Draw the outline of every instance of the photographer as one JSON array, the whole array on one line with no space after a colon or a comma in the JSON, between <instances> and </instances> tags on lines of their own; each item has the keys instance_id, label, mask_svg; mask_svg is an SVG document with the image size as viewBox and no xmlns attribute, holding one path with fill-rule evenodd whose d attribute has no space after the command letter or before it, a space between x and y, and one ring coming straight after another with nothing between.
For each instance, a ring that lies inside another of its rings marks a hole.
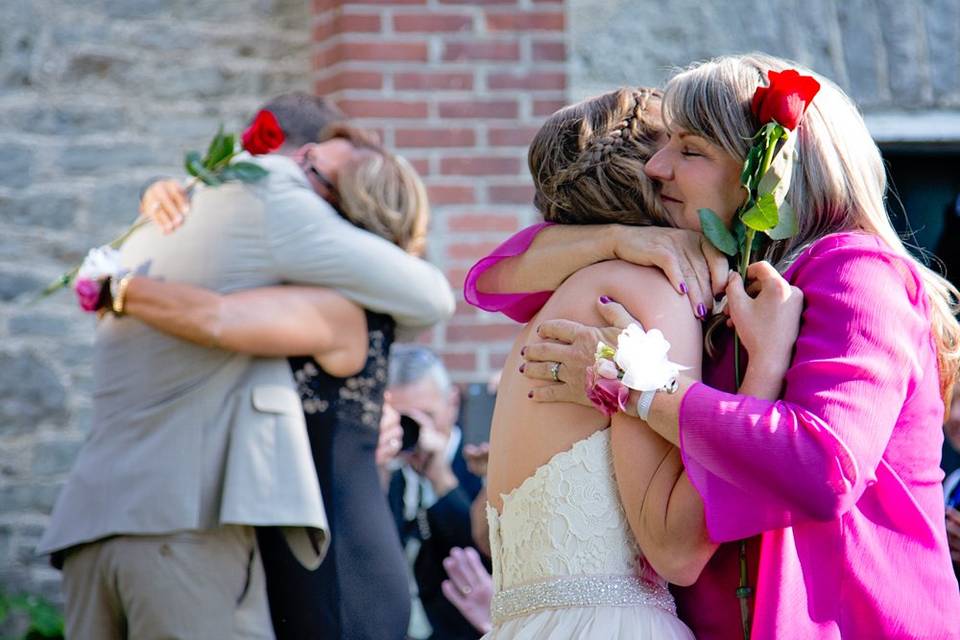
<instances>
[{"instance_id":1,"label":"photographer","mask_svg":"<svg viewBox=\"0 0 960 640\"><path fill-rule=\"evenodd\" d=\"M440 359L426 347L412 345L395 345L390 356L389 394L391 404L401 415L408 449L400 454L401 466L390 479L388 497L404 545L413 561L413 571L423 609L433 633L425 636L413 625L411 636L441 639L477 638L479 634L443 595L440 584L448 577L442 563L452 548L472 546L470 507L481 488L481 480L469 472L462 453L462 433L455 423L459 405L459 395Z\"/></svg>"}]
</instances>

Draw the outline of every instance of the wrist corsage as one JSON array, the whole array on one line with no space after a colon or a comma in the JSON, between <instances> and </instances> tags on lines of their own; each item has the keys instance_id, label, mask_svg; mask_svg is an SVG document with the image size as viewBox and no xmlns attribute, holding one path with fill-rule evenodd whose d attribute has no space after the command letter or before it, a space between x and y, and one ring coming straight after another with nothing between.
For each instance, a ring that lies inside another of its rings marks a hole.
<instances>
[{"instance_id":1,"label":"wrist corsage","mask_svg":"<svg viewBox=\"0 0 960 640\"><path fill-rule=\"evenodd\" d=\"M107 245L90 250L79 268L74 284L74 288L80 307L86 312L96 312L104 308L112 307L114 298L112 294L110 284L120 282L127 272L121 264L119 252Z\"/></svg>"},{"instance_id":2,"label":"wrist corsage","mask_svg":"<svg viewBox=\"0 0 960 640\"><path fill-rule=\"evenodd\" d=\"M676 392L679 372L688 368L670 361L668 355L670 344L657 328L646 332L637 323L632 323L619 335L616 349L602 342L598 343L593 366L587 368L586 387L587 397L598 410L608 417L619 411L625 411L631 388L642 393L637 409L641 418L645 420L656 391Z\"/></svg>"}]
</instances>

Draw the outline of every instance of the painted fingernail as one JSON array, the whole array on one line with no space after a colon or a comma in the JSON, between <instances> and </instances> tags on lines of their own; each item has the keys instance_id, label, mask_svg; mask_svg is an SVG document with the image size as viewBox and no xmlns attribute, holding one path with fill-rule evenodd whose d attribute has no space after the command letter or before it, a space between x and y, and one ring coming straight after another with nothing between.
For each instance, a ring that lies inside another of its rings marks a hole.
<instances>
[{"instance_id":1,"label":"painted fingernail","mask_svg":"<svg viewBox=\"0 0 960 640\"><path fill-rule=\"evenodd\" d=\"M706 309L704 304L703 303L699 303L697 307L697 313L698 317L703 318L707 317L706 316Z\"/></svg>"},{"instance_id":2,"label":"painted fingernail","mask_svg":"<svg viewBox=\"0 0 960 640\"><path fill-rule=\"evenodd\" d=\"M528 392L528 393L527 397L532 399L533 397L533 393L532 391Z\"/></svg>"},{"instance_id":3,"label":"painted fingernail","mask_svg":"<svg viewBox=\"0 0 960 640\"><path fill-rule=\"evenodd\" d=\"M525 368L525 364L519 367L519 372L522 373L524 372Z\"/></svg>"},{"instance_id":4,"label":"painted fingernail","mask_svg":"<svg viewBox=\"0 0 960 640\"><path fill-rule=\"evenodd\" d=\"M600 296L599 300L601 304L607 304L612 301L610 300L612 299L605 295L601 295L603 296Z\"/></svg>"},{"instance_id":5,"label":"painted fingernail","mask_svg":"<svg viewBox=\"0 0 960 640\"><path fill-rule=\"evenodd\" d=\"M525 355L526 346L521 349L520 355L523 356Z\"/></svg>"},{"instance_id":6,"label":"painted fingernail","mask_svg":"<svg viewBox=\"0 0 960 640\"><path fill-rule=\"evenodd\" d=\"M686 294L688 293L688 289L686 284L684 283L686 282L680 282L679 287L680 290L682 294Z\"/></svg>"}]
</instances>

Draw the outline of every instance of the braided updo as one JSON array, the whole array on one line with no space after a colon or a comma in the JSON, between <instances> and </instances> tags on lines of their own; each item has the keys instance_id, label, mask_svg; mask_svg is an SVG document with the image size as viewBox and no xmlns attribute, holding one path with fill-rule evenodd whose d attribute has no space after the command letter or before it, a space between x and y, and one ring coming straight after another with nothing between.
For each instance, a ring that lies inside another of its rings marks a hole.
<instances>
[{"instance_id":1,"label":"braided updo","mask_svg":"<svg viewBox=\"0 0 960 640\"><path fill-rule=\"evenodd\" d=\"M644 88L632 89L622 88L561 109L548 118L530 145L528 162L536 190L534 203L546 220L564 224L592 224L615 223L638 225L668 225L669 221L657 195L654 182L644 174L644 164L656 152L658 143L664 132L659 110L661 95L657 90Z\"/></svg>"}]
</instances>

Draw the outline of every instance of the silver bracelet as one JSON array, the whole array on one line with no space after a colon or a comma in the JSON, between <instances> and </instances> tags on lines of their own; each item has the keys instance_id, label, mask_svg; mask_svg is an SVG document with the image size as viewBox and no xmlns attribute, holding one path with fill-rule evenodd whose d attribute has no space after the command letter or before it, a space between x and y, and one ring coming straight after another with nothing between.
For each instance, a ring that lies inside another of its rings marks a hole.
<instances>
[{"instance_id":1,"label":"silver bracelet","mask_svg":"<svg viewBox=\"0 0 960 640\"><path fill-rule=\"evenodd\" d=\"M653 400L657 391L664 391L669 394L673 394L677 392L679 385L678 379L674 378L661 389L650 390L642 392L637 402L636 408L638 416L643 420L646 421L649 415L652 405Z\"/></svg>"},{"instance_id":2,"label":"silver bracelet","mask_svg":"<svg viewBox=\"0 0 960 640\"><path fill-rule=\"evenodd\" d=\"M642 391L636 405L637 414L639 418L646 421L648 417L656 391L656 390Z\"/></svg>"}]
</instances>

